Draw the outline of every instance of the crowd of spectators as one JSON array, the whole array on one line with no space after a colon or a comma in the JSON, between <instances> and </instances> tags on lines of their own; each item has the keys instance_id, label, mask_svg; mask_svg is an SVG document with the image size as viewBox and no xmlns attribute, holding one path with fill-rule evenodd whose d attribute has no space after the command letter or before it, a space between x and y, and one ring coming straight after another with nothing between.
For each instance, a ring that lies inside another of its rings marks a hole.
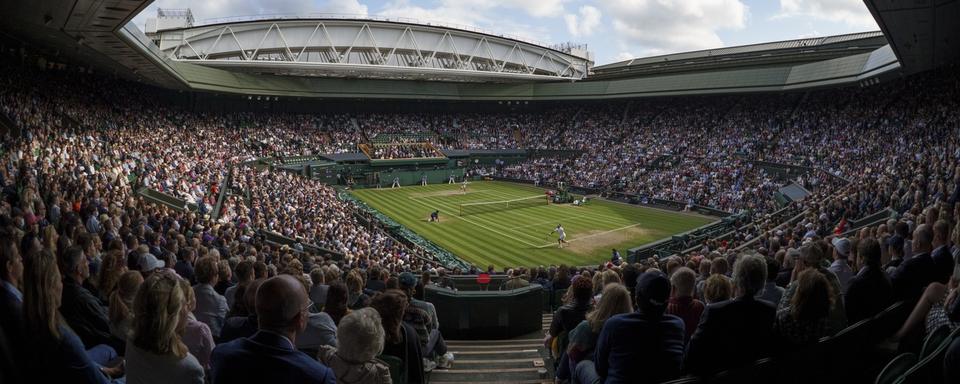
<instances>
[{"instance_id":1,"label":"crowd of spectators","mask_svg":"<svg viewBox=\"0 0 960 384\"><path fill-rule=\"evenodd\" d=\"M74 72L36 69L5 55L0 86L0 109L21 133L4 132L1 155L0 262L2 335L21 380L44 382L325 382L389 382L391 363L402 365L409 382L422 382L426 371L451 364L433 304L417 299L428 276L446 273L426 254L398 243L374 223L360 223L354 205L338 198L335 188L298 175L242 163L257 157L352 151L373 133L431 130L451 139L438 145L460 148L524 148L577 150L580 154L562 161L539 157L501 171L506 176L557 181L739 211L757 211L747 230L724 240L709 240L692 253L630 264L618 259L596 267L514 267L510 288L536 283L551 291L567 290L566 304L556 312L546 343L558 357L558 378L582 382L657 382L685 374L708 375L819 340L902 299L915 309L892 340L897 343L959 323L957 297L960 245L960 119L955 71L932 73L871 88L821 91L802 98L797 95L654 100L516 114L373 114L369 116L201 113L170 107L144 96L142 85ZM770 194L787 180L767 173L750 160L776 161L816 169L788 179L817 187L809 200L791 206L801 218L786 223L774 217ZM197 212L176 210L144 200L133 192L144 186L181 197L201 207ZM267 230L342 254L343 258L268 243L257 231ZM844 236L846 222L887 207L897 214L889 221ZM222 187L234 189L218 221L207 217ZM957 345L952 347L944 374L955 376ZM230 168L234 170L230 186L221 185Z\"/></svg>"}]
</instances>

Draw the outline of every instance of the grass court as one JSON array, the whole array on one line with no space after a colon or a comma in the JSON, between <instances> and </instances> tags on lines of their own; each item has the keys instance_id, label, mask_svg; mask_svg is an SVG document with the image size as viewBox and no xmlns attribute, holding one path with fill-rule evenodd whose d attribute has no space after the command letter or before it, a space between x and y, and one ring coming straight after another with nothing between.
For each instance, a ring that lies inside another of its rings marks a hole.
<instances>
[{"instance_id":1,"label":"grass court","mask_svg":"<svg viewBox=\"0 0 960 384\"><path fill-rule=\"evenodd\" d=\"M695 214L663 210L598 199L590 200L587 205L578 207L571 204L544 204L459 216L460 204L500 201L539 196L545 200L544 189L528 185L493 181L469 182L466 194L460 192L460 184L444 184L424 186L407 186L395 189L364 189L351 192L358 198L400 223L465 260L482 268L492 264L499 270L506 267L560 264L575 265L594 265L609 259L614 247L626 258L626 249L638 246L705 225L715 219ZM560 223L566 231L568 243L561 250L557 246L557 235L549 233ZM434 210L440 210L440 222L429 222L429 215Z\"/></svg>"}]
</instances>

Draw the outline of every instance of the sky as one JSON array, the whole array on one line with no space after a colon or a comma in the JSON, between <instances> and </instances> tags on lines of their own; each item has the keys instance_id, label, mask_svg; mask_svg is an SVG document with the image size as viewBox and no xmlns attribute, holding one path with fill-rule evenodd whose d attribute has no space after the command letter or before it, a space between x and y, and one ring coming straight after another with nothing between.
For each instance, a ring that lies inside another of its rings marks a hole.
<instances>
[{"instance_id":1,"label":"sky","mask_svg":"<svg viewBox=\"0 0 960 384\"><path fill-rule=\"evenodd\" d=\"M197 24L203 24L205 20L226 17L271 14L297 15L332 14L410 18L424 22L438 22L472 26L500 34L515 36L548 44L571 43L586 44L593 53L596 66L634 58L729 46L867 31L879 29L862 0L200 0L157 0L133 19L142 29L147 17L156 17L156 8L191 8Z\"/></svg>"}]
</instances>

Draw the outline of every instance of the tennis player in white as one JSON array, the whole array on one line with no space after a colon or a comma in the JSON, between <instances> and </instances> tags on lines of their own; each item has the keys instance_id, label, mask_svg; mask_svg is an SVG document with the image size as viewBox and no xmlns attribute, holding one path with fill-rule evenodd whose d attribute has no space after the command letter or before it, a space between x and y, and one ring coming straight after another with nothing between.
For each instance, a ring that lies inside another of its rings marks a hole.
<instances>
[{"instance_id":1,"label":"tennis player in white","mask_svg":"<svg viewBox=\"0 0 960 384\"><path fill-rule=\"evenodd\" d=\"M563 244L566 243L565 237L566 237L564 229L559 223L558 226L550 233L557 233L558 235L558 247L562 249L563 248Z\"/></svg>"}]
</instances>

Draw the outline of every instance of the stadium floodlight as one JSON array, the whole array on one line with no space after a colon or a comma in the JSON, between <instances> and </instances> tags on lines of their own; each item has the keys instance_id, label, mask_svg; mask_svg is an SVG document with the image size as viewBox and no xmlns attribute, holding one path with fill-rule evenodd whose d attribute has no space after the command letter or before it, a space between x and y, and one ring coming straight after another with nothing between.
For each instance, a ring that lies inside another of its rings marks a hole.
<instances>
[{"instance_id":1,"label":"stadium floodlight","mask_svg":"<svg viewBox=\"0 0 960 384\"><path fill-rule=\"evenodd\" d=\"M485 202L465 203L459 205L460 216L472 215L476 214L523 208L546 205L550 203L548 195L539 195L529 197L506 200Z\"/></svg>"}]
</instances>

